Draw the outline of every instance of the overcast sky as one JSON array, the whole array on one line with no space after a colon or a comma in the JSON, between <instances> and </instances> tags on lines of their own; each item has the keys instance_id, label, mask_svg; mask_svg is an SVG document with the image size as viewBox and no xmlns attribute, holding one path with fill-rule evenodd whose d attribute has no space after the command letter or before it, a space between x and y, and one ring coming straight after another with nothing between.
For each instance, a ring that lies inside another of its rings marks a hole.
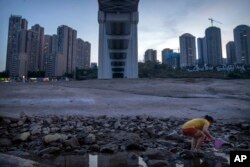
<instances>
[{"instance_id":1,"label":"overcast sky","mask_svg":"<svg viewBox=\"0 0 250 167\"><path fill-rule=\"evenodd\" d=\"M158 60L161 61L161 50L165 48L179 49L179 36L185 33L190 33L196 37L203 37L207 27L212 26L208 18L213 18L223 23L221 24L214 23L214 25L221 28L222 38L223 57L226 57L225 46L228 41L233 40L233 29L238 25L243 24L250 25L250 0L140 0L139 5L138 41L138 57L139 61L143 61L143 56L146 49L156 49ZM11 14L16 15L20 15L28 21L28 29L35 24L39 24L45 28L45 34L56 34L57 27L61 25L66 25L77 30L77 37L82 39L91 43L91 62L98 62L98 24L97 17L98 5L97 0L0 0L0 71L5 70L7 44L8 24L9 18Z\"/></svg>"}]
</instances>

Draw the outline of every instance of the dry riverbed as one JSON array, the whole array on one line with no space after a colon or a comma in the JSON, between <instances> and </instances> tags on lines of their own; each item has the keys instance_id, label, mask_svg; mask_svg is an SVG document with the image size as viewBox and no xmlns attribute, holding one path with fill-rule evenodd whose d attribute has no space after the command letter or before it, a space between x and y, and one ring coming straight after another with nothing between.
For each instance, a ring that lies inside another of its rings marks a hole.
<instances>
[{"instance_id":1,"label":"dry riverbed","mask_svg":"<svg viewBox=\"0 0 250 167\"><path fill-rule=\"evenodd\" d=\"M8 166L12 165L27 166L31 164L35 166L73 166L90 167L94 164L110 166L190 166L203 164L213 166L219 165L224 166L229 166L229 151L238 149L249 150L250 146L249 136L250 132L250 91L249 86L250 80L227 80L205 79L139 79L137 80L93 80L62 82L30 83L0 83L0 162L1 166ZM202 117L206 114L212 115L217 121L211 128L212 135L222 139L226 142L221 150L215 150L212 143L204 144L202 148L203 153L195 153L190 151L190 138L184 138L180 130L181 125L187 120L194 117ZM118 157L119 161L112 160Z\"/></svg>"}]
</instances>

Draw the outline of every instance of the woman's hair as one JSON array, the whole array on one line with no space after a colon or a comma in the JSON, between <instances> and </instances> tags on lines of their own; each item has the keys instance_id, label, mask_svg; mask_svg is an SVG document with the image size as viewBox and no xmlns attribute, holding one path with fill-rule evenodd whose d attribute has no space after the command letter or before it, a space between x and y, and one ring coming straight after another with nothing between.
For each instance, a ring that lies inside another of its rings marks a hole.
<instances>
[{"instance_id":1,"label":"woman's hair","mask_svg":"<svg viewBox=\"0 0 250 167\"><path fill-rule=\"evenodd\" d=\"M214 123L215 122L213 118L214 117L208 116L210 115L205 115L205 117L204 118L208 121L212 123Z\"/></svg>"}]
</instances>

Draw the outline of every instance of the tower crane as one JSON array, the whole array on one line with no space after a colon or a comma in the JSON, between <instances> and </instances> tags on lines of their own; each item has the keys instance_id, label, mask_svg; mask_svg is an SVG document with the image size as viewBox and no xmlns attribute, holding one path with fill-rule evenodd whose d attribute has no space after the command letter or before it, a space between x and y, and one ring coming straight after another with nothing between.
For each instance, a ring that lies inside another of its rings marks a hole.
<instances>
[{"instance_id":1,"label":"tower crane","mask_svg":"<svg viewBox=\"0 0 250 167\"><path fill-rule=\"evenodd\" d=\"M213 19L214 18L209 18L207 19L211 21L211 25L213 26L213 22L215 22L221 24L222 24L222 23L218 21Z\"/></svg>"}]
</instances>

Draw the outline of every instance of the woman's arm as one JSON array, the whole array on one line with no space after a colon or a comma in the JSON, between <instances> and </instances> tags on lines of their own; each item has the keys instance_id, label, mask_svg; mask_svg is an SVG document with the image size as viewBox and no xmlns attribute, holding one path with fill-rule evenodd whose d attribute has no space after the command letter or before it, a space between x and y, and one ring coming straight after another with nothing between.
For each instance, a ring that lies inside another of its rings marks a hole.
<instances>
[{"instance_id":1,"label":"woman's arm","mask_svg":"<svg viewBox=\"0 0 250 167\"><path fill-rule=\"evenodd\" d=\"M215 138L209 133L208 128L209 126L208 125L204 125L203 129L202 130L206 136L212 140L215 140Z\"/></svg>"}]
</instances>

